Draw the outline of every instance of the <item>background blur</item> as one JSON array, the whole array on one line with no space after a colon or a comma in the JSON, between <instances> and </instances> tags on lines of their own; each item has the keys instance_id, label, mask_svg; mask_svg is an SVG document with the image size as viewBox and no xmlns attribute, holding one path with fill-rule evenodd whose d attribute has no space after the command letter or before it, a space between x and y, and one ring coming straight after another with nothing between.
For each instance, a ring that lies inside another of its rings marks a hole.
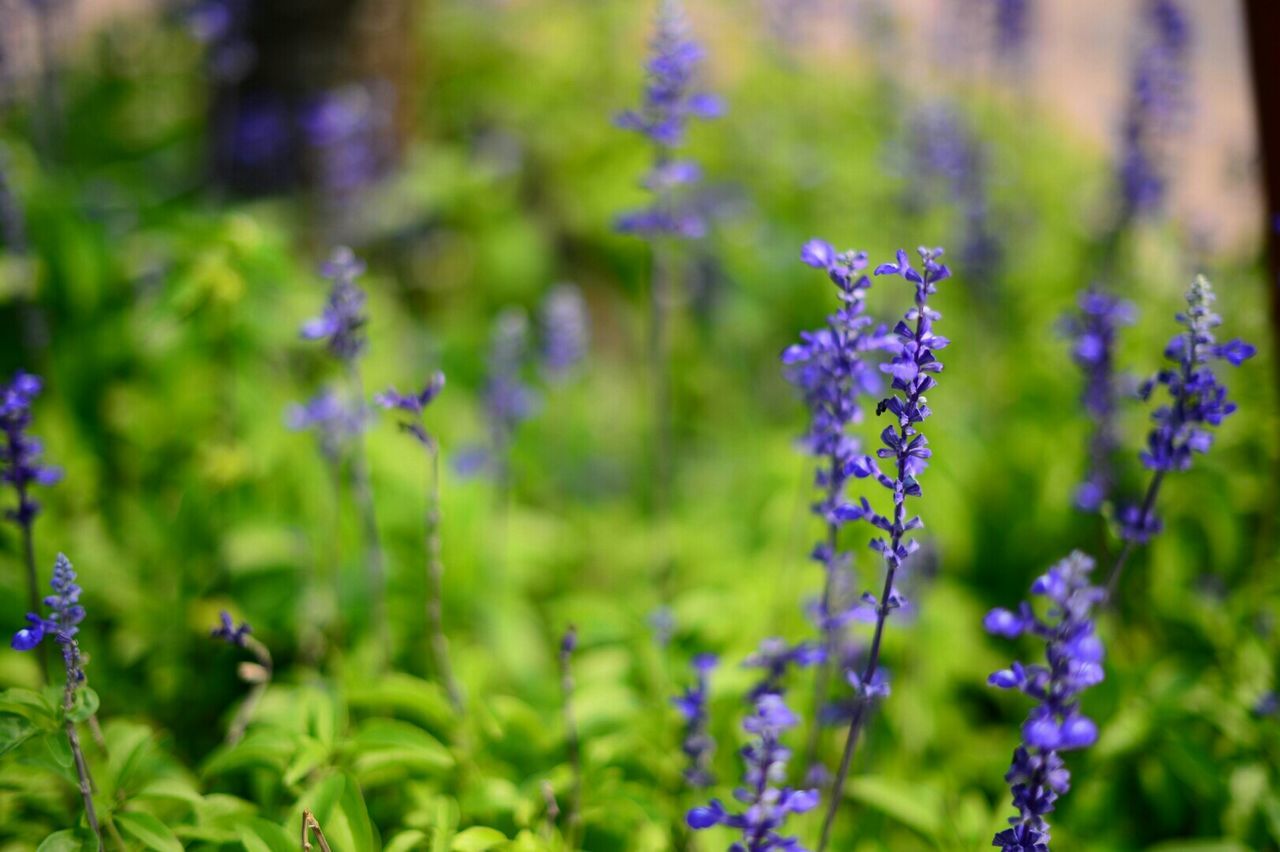
<instances>
[{"instance_id":1,"label":"background blur","mask_svg":"<svg viewBox=\"0 0 1280 852\"><path fill-rule=\"evenodd\" d=\"M833 845L846 850L984 849L1012 811L1002 779L1027 705L985 686L987 674L1035 651L984 635L982 614L1022 599L1032 579L1072 549L1115 547L1100 519L1073 510L1089 428L1060 318L1099 276L1139 310L1120 342L1120 368L1138 377L1155 371L1194 271L1215 281L1226 336L1256 342L1260 355L1225 377L1241 408L1190 472L1171 476L1160 499L1167 531L1131 563L1122 599L1103 623L1109 675L1085 700L1104 732L1097 747L1069 755L1074 782L1052 822L1060 849L1227 852L1280 849L1280 739L1266 698L1277 690L1280 602L1276 535L1280 421L1261 245L1264 219L1241 11L1235 2L1192 3L1187 109L1161 136L1169 200L1116 237L1115 165L1146 2L1031 2L1032 22L1016 50L1003 50L989 0L686 0L694 34L707 48L704 85L726 99L726 117L690 128L688 154L702 163L710 234L681 248L671 345L676 479L669 517L653 517L645 329L650 254L644 241L614 232L614 217L643 203L649 148L612 119L639 99L654 4L632 0L288 0L167 6L134 1L0 0L0 377L22 366L46 378L33 429L67 478L43 492L35 544L44 578L60 550L78 566L88 613L81 635L112 753L99 773L122 807L157 815L189 849L250 849L240 825L296 826L301 805L324 792L343 849L422 848L443 830L488 825L510 838L542 824L544 781L568 789L555 654L565 624L578 625L577 695L587 774L585 850L683 849L678 719L669 704L698 651L721 655L711 698L722 796L736 778L745 657L766 636L808 637L802 605L821 585L807 552L821 533L809 512L812 461L795 447L806 413L779 370L778 353L835 307L831 285L797 259L810 236L887 260L898 247L946 245L954 273L936 299L951 346L926 430L935 453L920 504L930 547L909 581L916 614L891 626L885 651L895 690L871 724ZM358 516L309 435L285 428L287 407L313 394L331 369L297 328L321 309L327 287L315 268L341 242L369 261L368 389L417 387L438 366L449 384L426 418L444 448L445 627L472 712L455 719L431 679L422 614L421 530L425 463L385 414L367 432L378 527L387 554L396 675L374 675ZM567 381L548 385L512 443L511 487L458 472L455 458L487 436L481 389L491 324L506 306L531 311L562 280L582 287L592 325L589 357ZM19 750L0 759L0 849L30 850L78 811L74 792L50 760ZM234 651L207 638L222 607L249 621L277 659L257 738L220 746L243 686ZM0 628L21 627L25 594L17 533L0 532ZM1137 491L1147 412L1137 402L1122 407L1122 491ZM675 550L669 646L655 638L654 553ZM417 763L383 759L389 717L413 726ZM910 291L891 278L872 287L871 310L888 319L905 308ZM33 658L0 652L0 686L35 686ZM869 588L882 570L855 527L847 535ZM811 838L817 817L794 821Z\"/></svg>"}]
</instances>

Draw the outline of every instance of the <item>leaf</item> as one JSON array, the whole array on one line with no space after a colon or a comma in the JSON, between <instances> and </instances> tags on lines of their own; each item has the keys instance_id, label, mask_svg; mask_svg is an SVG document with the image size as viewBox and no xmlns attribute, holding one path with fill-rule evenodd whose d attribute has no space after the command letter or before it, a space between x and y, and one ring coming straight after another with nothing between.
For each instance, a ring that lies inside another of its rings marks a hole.
<instances>
[{"instance_id":1,"label":"leaf","mask_svg":"<svg viewBox=\"0 0 1280 852\"><path fill-rule=\"evenodd\" d=\"M1226 839L1202 839L1200 840L1178 840L1162 843L1147 847L1147 852L1249 852L1249 848L1235 841Z\"/></svg>"},{"instance_id":2,"label":"leaf","mask_svg":"<svg viewBox=\"0 0 1280 852\"><path fill-rule=\"evenodd\" d=\"M426 848L428 836L425 832L417 829L409 829L398 834L384 847L383 852L411 852Z\"/></svg>"},{"instance_id":3,"label":"leaf","mask_svg":"<svg viewBox=\"0 0 1280 852\"><path fill-rule=\"evenodd\" d=\"M39 729L29 720L20 716L3 713L0 717L0 757L17 748L38 733Z\"/></svg>"},{"instance_id":4,"label":"leaf","mask_svg":"<svg viewBox=\"0 0 1280 852\"><path fill-rule=\"evenodd\" d=\"M54 833L45 838L37 848L35 852L86 852L97 849L97 844L90 831L86 829L66 829Z\"/></svg>"},{"instance_id":5,"label":"leaf","mask_svg":"<svg viewBox=\"0 0 1280 852\"><path fill-rule=\"evenodd\" d=\"M409 723L391 719L372 719L365 723L348 744L354 753L354 764L357 772L366 783L396 779L407 774L437 774L453 766L454 760L451 754L439 741L423 730Z\"/></svg>"},{"instance_id":6,"label":"leaf","mask_svg":"<svg viewBox=\"0 0 1280 852\"><path fill-rule=\"evenodd\" d=\"M202 802L202 797L194 785L184 777L175 775L152 780L133 794L133 798L182 801L195 806Z\"/></svg>"},{"instance_id":7,"label":"leaf","mask_svg":"<svg viewBox=\"0 0 1280 852\"><path fill-rule=\"evenodd\" d=\"M451 852L484 852L507 842L506 836L495 829L479 826L474 826L457 834L452 841Z\"/></svg>"},{"instance_id":8,"label":"leaf","mask_svg":"<svg viewBox=\"0 0 1280 852\"><path fill-rule=\"evenodd\" d=\"M392 673L372 684L352 689L348 702L353 707L397 712L434 728L447 728L454 720L454 712L444 691L439 685L401 673Z\"/></svg>"},{"instance_id":9,"label":"leaf","mask_svg":"<svg viewBox=\"0 0 1280 852\"><path fill-rule=\"evenodd\" d=\"M100 699L95 690L87 686L76 690L74 694L73 705L66 715L69 720L76 723L82 723L98 711L100 704Z\"/></svg>"},{"instance_id":10,"label":"leaf","mask_svg":"<svg viewBox=\"0 0 1280 852\"><path fill-rule=\"evenodd\" d=\"M437 801L432 827L432 835L431 852L449 852L455 832L459 816L459 810L457 805L451 798L441 796Z\"/></svg>"},{"instance_id":11,"label":"leaf","mask_svg":"<svg viewBox=\"0 0 1280 852\"><path fill-rule=\"evenodd\" d=\"M147 849L159 852L183 852L183 846L171 829L153 815L141 812L117 812L113 818L115 825L125 834L142 842Z\"/></svg>"},{"instance_id":12,"label":"leaf","mask_svg":"<svg viewBox=\"0 0 1280 852\"><path fill-rule=\"evenodd\" d=\"M57 725L57 715L54 706L40 693L32 690L17 688L12 688L0 692L0 713L6 713L20 716L49 729Z\"/></svg>"},{"instance_id":13,"label":"leaf","mask_svg":"<svg viewBox=\"0 0 1280 852\"><path fill-rule=\"evenodd\" d=\"M283 773L295 751L296 743L294 736L287 732L268 728L260 728L252 732L237 744L220 748L204 765L203 775L210 776L253 767L267 767Z\"/></svg>"},{"instance_id":14,"label":"leaf","mask_svg":"<svg viewBox=\"0 0 1280 852\"><path fill-rule=\"evenodd\" d=\"M262 818L255 817L238 826L239 839L247 852L297 852L297 843L283 828Z\"/></svg>"},{"instance_id":15,"label":"leaf","mask_svg":"<svg viewBox=\"0 0 1280 852\"><path fill-rule=\"evenodd\" d=\"M941 827L940 814L944 811L940 797L936 791L924 786L876 776L863 776L850 780L846 788L845 795L879 811L922 835L932 841L937 842Z\"/></svg>"}]
</instances>

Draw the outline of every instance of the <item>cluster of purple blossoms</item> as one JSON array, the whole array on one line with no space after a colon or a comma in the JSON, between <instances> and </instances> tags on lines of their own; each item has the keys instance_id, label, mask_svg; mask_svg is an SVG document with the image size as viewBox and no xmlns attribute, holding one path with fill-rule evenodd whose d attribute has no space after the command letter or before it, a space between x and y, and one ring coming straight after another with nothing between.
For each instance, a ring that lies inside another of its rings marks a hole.
<instances>
[{"instance_id":1,"label":"cluster of purple blossoms","mask_svg":"<svg viewBox=\"0 0 1280 852\"><path fill-rule=\"evenodd\" d=\"M682 144L689 118L711 119L723 113L723 102L712 94L695 91L696 76L704 56L702 47L691 39L679 0L662 0L652 43L643 105L639 109L622 112L615 121L619 127L642 134L654 144L656 153L654 166L641 183L656 196L655 204L645 209L622 214L615 225L620 232L652 237L666 235L697 239L705 233L706 226L702 216L692 207L677 205L672 198L672 191L696 182L702 175L697 163L674 159L674 150Z\"/></svg>"},{"instance_id":2,"label":"cluster of purple blossoms","mask_svg":"<svg viewBox=\"0 0 1280 852\"><path fill-rule=\"evenodd\" d=\"M348 247L339 247L321 267L321 275L331 283L328 299L321 316L306 322L301 329L301 338L308 340L324 340L330 353L344 364L352 364L367 348L365 303L367 297L355 280L365 272L365 265Z\"/></svg>"},{"instance_id":3,"label":"cluster of purple blossoms","mask_svg":"<svg viewBox=\"0 0 1280 852\"><path fill-rule=\"evenodd\" d=\"M1135 311L1133 304L1092 287L1080 294L1079 313L1064 318L1063 328L1072 343L1071 356L1084 375L1085 384L1082 396L1083 406L1093 422L1093 430L1089 441L1088 466L1085 478L1075 492L1075 505L1084 512L1098 512L1110 497L1114 483L1112 457L1117 447L1114 418L1118 395L1114 358L1119 327L1133 324Z\"/></svg>"},{"instance_id":4,"label":"cluster of purple blossoms","mask_svg":"<svg viewBox=\"0 0 1280 852\"><path fill-rule=\"evenodd\" d=\"M805 642L791 644L782 638L772 637L762 641L757 651L748 656L744 662L745 667L763 670L763 675L747 696L749 700L756 701L763 695L771 694L781 696L784 691L783 681L791 667L804 668L822 663L827 657L824 645Z\"/></svg>"},{"instance_id":5,"label":"cluster of purple blossoms","mask_svg":"<svg viewBox=\"0 0 1280 852\"><path fill-rule=\"evenodd\" d=\"M707 705L710 673L717 664L717 658L711 654L699 654L694 659L692 665L696 681L672 700L683 719L685 724L681 747L688 763L683 773L686 783L695 788L705 788L715 783L710 767L716 745L708 730L709 718Z\"/></svg>"},{"instance_id":6,"label":"cluster of purple blossoms","mask_svg":"<svg viewBox=\"0 0 1280 852\"><path fill-rule=\"evenodd\" d=\"M29 651L38 646L47 635L60 645L63 655L68 690L72 690L85 680L83 664L76 636L86 611L79 603L81 588L76 582L76 574L66 555L59 553L56 559L51 584L54 594L46 597L43 602L50 608L52 617L46 618L34 613L27 613L28 626L16 632L11 641L12 647L19 651Z\"/></svg>"},{"instance_id":7,"label":"cluster of purple blossoms","mask_svg":"<svg viewBox=\"0 0 1280 852\"><path fill-rule=\"evenodd\" d=\"M1173 337L1163 353L1177 366L1161 370L1141 385L1139 392L1144 400L1150 399L1158 385L1167 388L1169 402L1156 408L1151 415L1155 424L1148 435L1146 449L1140 453L1141 462L1156 475L1144 506L1123 506L1118 517L1122 537L1141 544L1160 531L1161 523L1153 510L1155 492L1165 472L1189 470L1195 453L1206 453L1212 445L1213 435L1210 429L1217 426L1237 408L1227 397L1227 390L1214 373L1212 362L1219 359L1237 367L1255 354L1255 347L1237 338L1219 345L1212 330L1221 323L1221 317L1211 309L1215 298L1209 280L1198 275L1186 293L1188 309L1176 316L1187 330Z\"/></svg>"},{"instance_id":8,"label":"cluster of purple blossoms","mask_svg":"<svg viewBox=\"0 0 1280 852\"><path fill-rule=\"evenodd\" d=\"M1056 799L1068 791L1070 776L1058 752L1088 747L1097 740L1097 725L1080 711L1078 694L1103 680L1104 647L1096 634L1091 612L1106 598L1106 591L1089 583L1094 561L1083 553L1074 552L1032 583L1031 594L1046 598L1051 605L1045 618L1038 617L1029 603L1023 602L1017 611L993 609L983 622L989 633L1011 638L1030 633L1045 641L1047 665L1024 665L1015 661L1011 667L991 674L989 684L1004 689L1017 689L1039 702L1022 726L1022 743L1016 748L1007 778L1019 815L1010 819L1011 827L998 833L992 843L1006 852L1049 852L1050 831L1045 816L1053 810Z\"/></svg>"},{"instance_id":9,"label":"cluster of purple blossoms","mask_svg":"<svg viewBox=\"0 0 1280 852\"><path fill-rule=\"evenodd\" d=\"M589 321L585 302L579 288L571 284L559 284L550 291L543 302L540 316L542 331L541 357L544 371L551 379L558 379L565 376L585 358L589 342Z\"/></svg>"},{"instance_id":10,"label":"cluster of purple blossoms","mask_svg":"<svg viewBox=\"0 0 1280 852\"><path fill-rule=\"evenodd\" d=\"M1167 190L1165 166L1167 138L1183 120L1188 109L1187 100L1191 36L1187 16L1177 0L1146 0L1142 13L1142 31L1130 82L1129 101L1121 130L1121 146L1117 166L1117 177L1126 216L1154 214L1163 206Z\"/></svg>"},{"instance_id":11,"label":"cluster of purple blossoms","mask_svg":"<svg viewBox=\"0 0 1280 852\"><path fill-rule=\"evenodd\" d=\"M351 437L363 431L368 416L361 406L348 404L334 388L324 388L307 402L292 405L286 412L286 425L293 431L313 431L317 437L323 455L334 462L340 459L344 448Z\"/></svg>"},{"instance_id":12,"label":"cluster of purple blossoms","mask_svg":"<svg viewBox=\"0 0 1280 852\"><path fill-rule=\"evenodd\" d=\"M808 429L801 442L805 450L819 460L814 482L821 496L811 509L826 525L826 536L812 550L812 558L822 566L826 576L822 596L813 610L827 655L834 657L840 629L850 620L856 600L851 600L850 554L838 549L838 532L848 519L840 511L845 502L845 487L852 474L850 467L861 451L859 440L848 430L863 418L862 396L876 393L882 387L878 374L863 358L869 352L883 348L886 340L884 327L873 328L873 320L865 314L865 295L871 280L861 272L867 267L866 253L855 251L837 253L829 243L815 239L805 244L800 255L805 264L825 271L837 289L841 307L827 318L827 328L801 334L801 340L781 353L785 378L801 392L810 414Z\"/></svg>"},{"instance_id":13,"label":"cluster of purple blossoms","mask_svg":"<svg viewBox=\"0 0 1280 852\"><path fill-rule=\"evenodd\" d=\"M32 422L32 405L42 388L40 378L19 370L7 386L0 386L0 432L4 434L5 443L0 449L0 481L12 485L18 500L17 507L6 511L6 517L25 528L29 528L40 510L39 503L30 495L30 486L34 484L45 486L56 484L62 477L62 470L41 462L42 442L26 433Z\"/></svg>"},{"instance_id":14,"label":"cluster of purple blossoms","mask_svg":"<svg viewBox=\"0 0 1280 852\"><path fill-rule=\"evenodd\" d=\"M799 719L785 704L781 696L772 692L757 697L753 713L744 720L743 728L755 738L741 751L745 765L744 784L735 790L735 798L746 807L740 812L730 812L719 799L713 799L708 805L693 808L687 815L687 823L692 829L701 830L720 825L741 831L742 839L730 847L731 852L766 852L771 849L786 852L805 852L798 839L779 834L789 815L807 812L819 804L819 794L816 789L800 790L777 786L785 777L790 751L780 743L782 735L799 723Z\"/></svg>"},{"instance_id":15,"label":"cluster of purple blossoms","mask_svg":"<svg viewBox=\"0 0 1280 852\"><path fill-rule=\"evenodd\" d=\"M248 622L242 622L237 626L230 613L224 610L220 612L220 620L218 625L211 629L210 634L211 638L216 638L238 647L245 647L252 630Z\"/></svg>"},{"instance_id":16,"label":"cluster of purple blossoms","mask_svg":"<svg viewBox=\"0 0 1280 852\"><path fill-rule=\"evenodd\" d=\"M1033 0L994 0L994 25L995 45L997 56L1008 61L1021 62L1025 56L1035 11Z\"/></svg>"},{"instance_id":17,"label":"cluster of purple blossoms","mask_svg":"<svg viewBox=\"0 0 1280 852\"><path fill-rule=\"evenodd\" d=\"M374 401L383 408L389 410L397 410L413 416L414 419L402 421L401 428L426 447L431 448L435 443L423 425L420 418L426 407L438 396L445 386L445 374L436 370L421 391L415 394L401 394L393 388L375 396Z\"/></svg>"},{"instance_id":18,"label":"cluster of purple blossoms","mask_svg":"<svg viewBox=\"0 0 1280 852\"><path fill-rule=\"evenodd\" d=\"M915 287L914 305L897 324L884 347L893 357L879 368L892 377L892 393L877 405L877 416L888 412L896 418L898 426L888 425L880 435L884 446L876 451L879 458L893 461L893 476L883 473L874 458L864 455L849 462L849 470L858 478L873 477L893 495L893 518L875 513L864 496L858 505L847 504L836 511L847 519L865 519L886 534L871 541L871 547L883 556L886 569L882 594L878 597L868 592L861 600L875 611L874 632L862 672L847 679L858 692L838 773L824 820L819 849L825 849L860 732L872 701L888 693L887 681L878 664L885 625L889 614L907 602L895 582L905 560L920 547L917 541L906 538L909 532L924 526L919 516L906 517L906 498L922 496L918 478L926 468L932 452L918 426L932 414L924 394L938 384L934 376L944 368L934 353L949 345L949 340L933 333L933 325L942 315L927 305L939 282L950 277L950 268L939 262L944 250L920 247L921 271L912 266L907 252L899 249L895 263L880 264L874 274L900 276Z\"/></svg>"},{"instance_id":19,"label":"cluster of purple blossoms","mask_svg":"<svg viewBox=\"0 0 1280 852\"><path fill-rule=\"evenodd\" d=\"M981 139L968 125L963 115L950 104L934 103L919 109L911 116L907 129L906 162L902 165L907 181L905 204L910 209L918 209L937 193L932 187L938 183L949 197L957 218L960 243L959 256L974 281L984 281L998 269L1003 259L1003 247L992 227L988 182L988 156Z\"/></svg>"},{"instance_id":20,"label":"cluster of purple blossoms","mask_svg":"<svg viewBox=\"0 0 1280 852\"><path fill-rule=\"evenodd\" d=\"M248 33L251 5L250 0L198 0L186 11L186 25L192 36L206 47L206 66L210 77L214 82L226 85L234 85L245 78L257 62L257 51Z\"/></svg>"}]
</instances>

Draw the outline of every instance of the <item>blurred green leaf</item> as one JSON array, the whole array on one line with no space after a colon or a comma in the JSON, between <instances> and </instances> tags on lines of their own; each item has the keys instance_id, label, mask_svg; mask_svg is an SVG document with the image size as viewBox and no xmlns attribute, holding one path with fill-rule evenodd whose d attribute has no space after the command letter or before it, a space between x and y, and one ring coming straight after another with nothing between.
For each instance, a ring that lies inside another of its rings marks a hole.
<instances>
[{"instance_id":1,"label":"blurred green leaf","mask_svg":"<svg viewBox=\"0 0 1280 852\"><path fill-rule=\"evenodd\" d=\"M508 842L506 836L497 830L488 827L474 826L461 831L454 836L450 849L454 852L483 852L497 847Z\"/></svg>"},{"instance_id":2,"label":"blurred green leaf","mask_svg":"<svg viewBox=\"0 0 1280 852\"><path fill-rule=\"evenodd\" d=\"M298 846L295 838L291 838L282 827L256 817L239 826L239 835L246 852L297 852Z\"/></svg>"},{"instance_id":3,"label":"blurred green leaf","mask_svg":"<svg viewBox=\"0 0 1280 852\"><path fill-rule=\"evenodd\" d=\"M116 812L112 818L117 827L125 834L141 842L147 849L159 852L183 852L183 846L171 829L156 817L148 813L138 812Z\"/></svg>"}]
</instances>

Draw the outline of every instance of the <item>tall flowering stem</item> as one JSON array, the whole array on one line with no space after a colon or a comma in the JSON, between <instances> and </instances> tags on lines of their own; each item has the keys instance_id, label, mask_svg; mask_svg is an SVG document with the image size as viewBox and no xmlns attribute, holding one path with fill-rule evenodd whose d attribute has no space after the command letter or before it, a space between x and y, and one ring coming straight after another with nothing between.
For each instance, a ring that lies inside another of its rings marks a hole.
<instances>
[{"instance_id":1,"label":"tall flowering stem","mask_svg":"<svg viewBox=\"0 0 1280 852\"><path fill-rule=\"evenodd\" d=\"M864 497L861 506L845 510L849 517L863 517L886 534L870 543L883 556L886 570L881 597L864 596L875 612L875 628L862 674L851 673L850 682L859 692L849 725L842 757L825 815L818 851L825 850L861 730L873 699L888 692L878 665L887 615L905 602L894 583L905 559L919 547L917 541L907 538L907 533L924 525L918 515L907 518L906 499L922 495L917 478L925 469L932 454L925 437L917 428L931 413L924 394L938 384L933 376L943 370L934 353L950 344L948 340L933 333L933 325L942 315L928 306L929 297L935 293L937 283L951 276L947 266L938 262L943 250L919 248L923 272L912 267L906 252L899 250L896 262L876 267L875 275L898 275L915 286L915 304L893 330L892 361L880 368L892 377L893 394L879 402L876 414L891 413L898 421L881 432L884 446L876 452L881 459L893 459L894 475L883 474L869 455L850 462L849 469L858 477L874 476L893 496L893 518L874 513Z\"/></svg>"},{"instance_id":2,"label":"tall flowering stem","mask_svg":"<svg viewBox=\"0 0 1280 852\"><path fill-rule=\"evenodd\" d=\"M250 625L242 621L237 627L229 612L221 611L219 624L210 631L211 637L222 640L233 646L247 650L255 656L256 663L243 662L239 668L239 676L252 687L248 695L238 710L228 730L227 743L232 746L243 738L254 712L270 684L274 669L272 656L266 645L253 636Z\"/></svg>"},{"instance_id":3,"label":"tall flowering stem","mask_svg":"<svg viewBox=\"0 0 1280 852\"><path fill-rule=\"evenodd\" d=\"M1046 665L1013 663L1011 667L991 674L988 683L999 688L1019 690L1038 702L1022 726L1022 743L1016 748L1006 780L1010 783L1018 815L1010 819L1011 827L996 834L992 843L1006 852L1049 852L1050 831L1045 816L1053 810L1056 799L1069 790L1070 775L1059 752L1088 747L1097 740L1097 725L1080 711L1078 694L1103 680L1104 647L1094 631L1093 612L1106 593L1089 582L1095 561L1076 551L1035 581L1030 592L1050 602L1046 618L1037 617L1030 603L1023 602L1017 611L993 609L983 622L989 633L1013 638L1030 633L1046 642Z\"/></svg>"},{"instance_id":4,"label":"tall flowering stem","mask_svg":"<svg viewBox=\"0 0 1280 852\"><path fill-rule=\"evenodd\" d=\"M807 812L817 806L820 794L814 789L801 790L776 787L777 782L785 778L790 752L781 742L782 734L799 724L799 719L786 705L781 694L770 692L756 698L753 712L744 720L743 727L754 738L742 751L745 768L742 786L735 790L735 798L745 807L739 812L730 812L719 799L712 799L708 805L692 808L686 818L688 825L697 831L720 825L741 831L741 840L730 848L744 852L767 852L772 849L787 852L804 852L797 839L779 834L789 815Z\"/></svg>"},{"instance_id":5,"label":"tall flowering stem","mask_svg":"<svg viewBox=\"0 0 1280 852\"><path fill-rule=\"evenodd\" d=\"M721 100L712 94L697 91L695 84L705 51L690 36L680 0L661 0L647 68L647 78L641 107L618 114L616 125L644 136L653 146L653 165L641 182L653 197L649 207L620 215L615 223L618 231L646 238L652 247L653 262L649 311L648 357L653 386L653 420L654 512L663 519L668 509L673 472L671 458L671 407L668 369L668 315L672 299L671 260L667 246L670 239L698 239L705 234L706 224L697 209L678 194L700 179L701 169L696 162L676 158L690 118L707 119L718 117L724 109ZM662 566L664 586L668 566Z\"/></svg>"},{"instance_id":6,"label":"tall flowering stem","mask_svg":"<svg viewBox=\"0 0 1280 852\"><path fill-rule=\"evenodd\" d=\"M444 686L455 709L460 711L463 705L461 692L455 679L448 651L448 644L443 625L443 582L444 568L441 552L440 448L437 440L425 427L421 417L426 407L438 396L445 386L445 375L438 370L419 393L406 395L391 389L376 397L375 401L384 408L399 410L408 417L400 423L401 429L425 449L429 461L428 496L425 518L425 540L427 595L426 607L432 654L437 674Z\"/></svg>"},{"instance_id":7,"label":"tall flowering stem","mask_svg":"<svg viewBox=\"0 0 1280 852\"><path fill-rule=\"evenodd\" d=\"M707 705L710 673L717 664L717 658L711 654L700 654L693 659L695 682L674 698L673 702L684 721L684 732L681 747L687 761L683 776L686 783L692 788L703 788L711 786L715 781L710 766L715 749L715 742L708 730L709 718Z\"/></svg>"},{"instance_id":8,"label":"tall flowering stem","mask_svg":"<svg viewBox=\"0 0 1280 852\"><path fill-rule=\"evenodd\" d=\"M572 657L577 648L578 638L576 628L571 625L562 636L559 647L558 662L562 695L562 704L567 754L572 774L572 788L567 819L567 846L571 849L577 849L581 825L581 809L583 776L580 739L573 702L574 682L572 671Z\"/></svg>"},{"instance_id":9,"label":"tall flowering stem","mask_svg":"<svg viewBox=\"0 0 1280 852\"><path fill-rule=\"evenodd\" d=\"M322 315L303 324L301 335L304 339L324 341L329 352L343 367L349 388L350 403L337 402L336 412L330 412L346 430L338 435L351 438L351 473L352 485L362 525L365 548L365 566L371 605L370 617L384 662L391 657L391 640L386 611L386 588L384 558L379 537L368 461L362 436L364 421L367 417L360 360L367 348L365 294L356 281L366 268L348 247L339 247L321 267L321 273L330 283L330 291Z\"/></svg>"},{"instance_id":10,"label":"tall flowering stem","mask_svg":"<svg viewBox=\"0 0 1280 852\"><path fill-rule=\"evenodd\" d=\"M824 653L815 675L815 708L804 758L806 770L814 765L819 741L821 712L827 698L832 666L837 658L841 634L855 603L849 599L851 554L839 550L837 536L849 517L843 512L845 486L852 473L850 463L859 455L860 443L848 430L864 417L860 398L879 389L878 375L864 360L865 352L884 347L884 329L872 329L872 319L865 314L865 295L872 282L862 271L867 265L866 253L855 251L837 253L829 243L814 239L802 247L801 260L808 265L825 271L837 288L842 307L828 318L826 329L802 333L800 342L787 348L782 355L785 377L800 390L810 413L809 428L801 442L807 452L819 460L814 482L821 495L811 509L825 524L825 538L815 546L810 556L824 568L824 583L815 614Z\"/></svg>"},{"instance_id":11,"label":"tall flowering stem","mask_svg":"<svg viewBox=\"0 0 1280 852\"><path fill-rule=\"evenodd\" d=\"M1108 599L1114 594L1126 563L1135 545L1144 543L1161 530L1162 524L1154 510L1160 488L1167 473L1188 470L1192 465L1195 453L1208 453L1213 441L1213 430L1236 410L1236 404L1227 398L1227 388L1217 379L1212 362L1223 361L1237 367L1256 353L1255 347L1239 338L1219 344L1213 331L1223 320L1212 308L1215 297L1210 282L1202 275L1197 276L1186 293L1187 310L1176 315L1185 330L1171 339L1163 354L1174 365L1161 370L1140 387L1142 398L1149 400L1160 386L1165 388L1169 400L1153 410L1151 417L1154 424L1148 435L1146 449L1140 453L1140 460L1153 474L1141 505L1123 508L1118 519L1124 544L1111 570L1106 588Z\"/></svg>"},{"instance_id":12,"label":"tall flowering stem","mask_svg":"<svg viewBox=\"0 0 1280 852\"><path fill-rule=\"evenodd\" d=\"M313 839L322 852L331 852L331 848L317 819L309 809L303 809L301 825L301 846L302 852L313 852Z\"/></svg>"},{"instance_id":13,"label":"tall flowering stem","mask_svg":"<svg viewBox=\"0 0 1280 852\"><path fill-rule=\"evenodd\" d=\"M34 522L40 511L40 505L31 494L32 485L50 486L62 479L61 469L44 464L41 459L42 443L27 433L33 418L32 407L43 386L40 378L19 370L8 385L0 385L0 430L5 442L0 448L0 480L13 488L17 506L6 510L5 516L19 527L21 533L30 611L37 611L40 605L39 582L34 549ZM39 669L42 678L48 678L41 652Z\"/></svg>"},{"instance_id":14,"label":"tall flowering stem","mask_svg":"<svg viewBox=\"0 0 1280 852\"><path fill-rule=\"evenodd\" d=\"M78 698L85 683L84 661L76 637L86 612L79 602L81 591L74 569L65 555L60 553L56 559L51 584L54 594L45 598L43 603L51 609L51 617L47 618L33 612L27 614L28 626L15 633L11 643L14 650L29 651L41 645L44 638L49 637L61 647L65 676L63 699L64 728L72 752L87 820L96 838L99 852L105 848L92 797L93 781L82 750L76 727Z\"/></svg>"},{"instance_id":15,"label":"tall flowering stem","mask_svg":"<svg viewBox=\"0 0 1280 852\"><path fill-rule=\"evenodd\" d=\"M1071 355L1086 380L1081 401L1093 424L1088 446L1088 465L1084 481L1077 488L1074 499L1077 508L1085 512L1099 512L1111 497L1115 481L1113 458L1118 445L1114 419L1119 393L1116 385L1115 348L1120 327L1133 324L1135 307L1130 302L1116 298L1096 288L1091 288L1080 295L1078 313L1065 318L1064 328L1072 343Z\"/></svg>"}]
</instances>

